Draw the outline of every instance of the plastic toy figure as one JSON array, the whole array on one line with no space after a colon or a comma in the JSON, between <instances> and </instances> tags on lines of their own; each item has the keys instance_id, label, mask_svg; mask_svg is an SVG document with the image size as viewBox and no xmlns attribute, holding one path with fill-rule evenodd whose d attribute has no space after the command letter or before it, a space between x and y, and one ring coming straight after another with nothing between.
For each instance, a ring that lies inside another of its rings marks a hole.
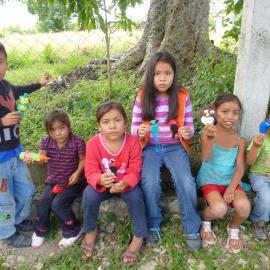
<instances>
[{"instance_id":1,"label":"plastic toy figure","mask_svg":"<svg viewBox=\"0 0 270 270\"><path fill-rule=\"evenodd\" d=\"M262 134L266 134L267 132L270 128L270 121L268 120L264 120L266 121L261 122L259 126L259 132Z\"/></svg>"},{"instance_id":2,"label":"plastic toy figure","mask_svg":"<svg viewBox=\"0 0 270 270\"><path fill-rule=\"evenodd\" d=\"M215 110L210 110L210 111L207 109L203 111L203 116L201 118L201 123L202 121L203 125L212 124L214 123L214 117L213 117L215 112L213 111Z\"/></svg>"},{"instance_id":3,"label":"plastic toy figure","mask_svg":"<svg viewBox=\"0 0 270 270\"><path fill-rule=\"evenodd\" d=\"M19 101L17 107L17 108L23 118L25 112L30 109L30 105L29 102L30 104L29 95L26 93L24 93L24 95L19 97Z\"/></svg>"},{"instance_id":4,"label":"plastic toy figure","mask_svg":"<svg viewBox=\"0 0 270 270\"><path fill-rule=\"evenodd\" d=\"M56 194L61 192L63 190L65 190L63 189L69 185L67 184L61 185L57 184L55 185L54 186L51 191L51 193L52 193Z\"/></svg>"},{"instance_id":5,"label":"plastic toy figure","mask_svg":"<svg viewBox=\"0 0 270 270\"><path fill-rule=\"evenodd\" d=\"M172 138L175 138L176 133L177 134L179 127L179 123L175 120L173 119L169 121L169 125L172 133Z\"/></svg>"}]
</instances>

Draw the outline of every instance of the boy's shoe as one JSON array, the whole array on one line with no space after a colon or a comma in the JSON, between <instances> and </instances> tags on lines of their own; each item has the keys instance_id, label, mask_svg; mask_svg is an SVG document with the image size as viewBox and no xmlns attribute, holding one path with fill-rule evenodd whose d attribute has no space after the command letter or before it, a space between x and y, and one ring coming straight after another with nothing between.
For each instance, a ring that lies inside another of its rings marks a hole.
<instances>
[{"instance_id":1,"label":"boy's shoe","mask_svg":"<svg viewBox=\"0 0 270 270\"><path fill-rule=\"evenodd\" d=\"M75 241L77 241L81 236L82 232L80 231L77 236L67 238L63 238L59 241L58 246L61 247L68 247L73 245Z\"/></svg>"},{"instance_id":2,"label":"boy's shoe","mask_svg":"<svg viewBox=\"0 0 270 270\"><path fill-rule=\"evenodd\" d=\"M31 238L29 237L28 236L16 231L13 235L3 241L10 245L17 248L27 247L31 246Z\"/></svg>"},{"instance_id":3,"label":"boy's shoe","mask_svg":"<svg viewBox=\"0 0 270 270\"><path fill-rule=\"evenodd\" d=\"M186 234L186 242L187 246L190 251L196 251L200 249L202 244L201 238L199 233L195 233L191 234Z\"/></svg>"},{"instance_id":4,"label":"boy's shoe","mask_svg":"<svg viewBox=\"0 0 270 270\"><path fill-rule=\"evenodd\" d=\"M155 244L159 241L161 240L161 236L160 229L158 228L153 228L148 230L148 233L145 239L146 242L151 244Z\"/></svg>"},{"instance_id":5,"label":"boy's shoe","mask_svg":"<svg viewBox=\"0 0 270 270\"><path fill-rule=\"evenodd\" d=\"M25 232L34 231L34 225L32 221L28 219L25 220L19 224L16 225L16 228L17 230Z\"/></svg>"},{"instance_id":6,"label":"boy's shoe","mask_svg":"<svg viewBox=\"0 0 270 270\"><path fill-rule=\"evenodd\" d=\"M32 241L31 246L35 248L37 248L41 246L44 242L44 237L37 236L36 233L33 233L32 237Z\"/></svg>"},{"instance_id":7,"label":"boy's shoe","mask_svg":"<svg viewBox=\"0 0 270 270\"><path fill-rule=\"evenodd\" d=\"M265 222L264 221L261 221L257 222L252 222L252 229L255 235L255 238L260 241L262 240L266 240L268 237L269 232L268 231L265 225Z\"/></svg>"}]
</instances>

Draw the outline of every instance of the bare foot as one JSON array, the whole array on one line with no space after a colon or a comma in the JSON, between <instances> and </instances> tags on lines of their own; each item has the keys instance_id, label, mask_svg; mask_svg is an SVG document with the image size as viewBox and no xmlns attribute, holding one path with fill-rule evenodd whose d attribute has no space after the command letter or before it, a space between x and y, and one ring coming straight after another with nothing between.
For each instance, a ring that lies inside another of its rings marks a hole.
<instances>
[{"instance_id":1,"label":"bare foot","mask_svg":"<svg viewBox=\"0 0 270 270\"><path fill-rule=\"evenodd\" d=\"M95 243L97 236L97 228L94 228L96 229L90 232L91 233L86 233L83 240L81 244L81 248L83 251L85 256L87 257L91 257L93 254L94 249L95 245Z\"/></svg>"},{"instance_id":2,"label":"bare foot","mask_svg":"<svg viewBox=\"0 0 270 270\"><path fill-rule=\"evenodd\" d=\"M123 255L122 258L122 262L126 264L131 264L135 263L140 252L142 244L143 244L143 238L139 238L135 236L133 236L133 238L129 246L126 251Z\"/></svg>"}]
</instances>

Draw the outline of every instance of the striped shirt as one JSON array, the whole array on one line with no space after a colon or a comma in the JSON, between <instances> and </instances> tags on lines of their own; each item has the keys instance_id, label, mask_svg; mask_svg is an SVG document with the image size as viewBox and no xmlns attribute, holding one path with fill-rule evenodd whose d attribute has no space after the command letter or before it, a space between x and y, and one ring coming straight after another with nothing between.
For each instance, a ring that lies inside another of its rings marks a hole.
<instances>
[{"instance_id":1,"label":"striped shirt","mask_svg":"<svg viewBox=\"0 0 270 270\"><path fill-rule=\"evenodd\" d=\"M158 121L159 128L158 137L159 143L164 144L174 144L179 143L179 137L177 132L174 139L173 137L169 126L167 120L169 108L169 97L161 97L157 96L156 101L155 117ZM143 122L142 117L141 103L139 101L137 97L136 99L133 108L132 122L131 127L131 134L137 136L137 132L140 125ZM185 107L184 126L189 126L192 131L192 137L194 134L194 129L192 111L192 105L189 96L186 97ZM155 144L154 138L151 134L149 137L148 143Z\"/></svg>"},{"instance_id":2,"label":"striped shirt","mask_svg":"<svg viewBox=\"0 0 270 270\"><path fill-rule=\"evenodd\" d=\"M47 155L49 158L47 166L48 170L47 178L45 182L48 183L54 183L63 184L67 183L70 176L77 170L79 163L79 156L80 154L84 155L86 151L86 148L84 140L81 137L71 134L69 139L67 143L60 149L57 147L56 143L52 138L48 137L43 138L40 145L40 150L44 150L47 151Z\"/></svg>"}]
</instances>

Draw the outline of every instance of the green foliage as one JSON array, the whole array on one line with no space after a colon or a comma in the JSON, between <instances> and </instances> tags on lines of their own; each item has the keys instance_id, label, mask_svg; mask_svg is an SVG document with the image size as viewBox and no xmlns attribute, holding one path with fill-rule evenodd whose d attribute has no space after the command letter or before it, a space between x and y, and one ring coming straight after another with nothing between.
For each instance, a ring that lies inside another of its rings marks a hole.
<instances>
[{"instance_id":1,"label":"green foliage","mask_svg":"<svg viewBox=\"0 0 270 270\"><path fill-rule=\"evenodd\" d=\"M27 6L30 13L39 15L38 16L38 20L37 25L39 31L42 32L56 32L73 29L74 27L71 22L71 20L67 14L67 6L63 5L57 0L52 4L45 0L25 0Z\"/></svg>"},{"instance_id":2,"label":"green foliage","mask_svg":"<svg viewBox=\"0 0 270 270\"><path fill-rule=\"evenodd\" d=\"M191 95L193 104L193 108L195 123L196 128L197 126L197 132L201 126L198 116L197 112L207 107L210 103L214 101L215 97L220 94L226 92L233 92L235 72L236 68L236 58L232 55L225 52L220 51L212 53L207 59L206 57L198 54L194 59L194 67L195 75L191 82Z\"/></svg>"},{"instance_id":3,"label":"green foliage","mask_svg":"<svg viewBox=\"0 0 270 270\"><path fill-rule=\"evenodd\" d=\"M243 0L224 0L224 4L226 5L226 13L227 17L224 21L224 26L229 28L224 33L223 40L224 38L223 44L228 47L229 45L230 44L226 41L232 39L237 42L239 38L241 25L242 15L243 4Z\"/></svg>"},{"instance_id":4,"label":"green foliage","mask_svg":"<svg viewBox=\"0 0 270 270\"><path fill-rule=\"evenodd\" d=\"M44 49L40 55L40 58L41 62L48 63L56 63L60 61L60 57L58 55L53 49L51 45L47 45L45 49Z\"/></svg>"}]
</instances>

